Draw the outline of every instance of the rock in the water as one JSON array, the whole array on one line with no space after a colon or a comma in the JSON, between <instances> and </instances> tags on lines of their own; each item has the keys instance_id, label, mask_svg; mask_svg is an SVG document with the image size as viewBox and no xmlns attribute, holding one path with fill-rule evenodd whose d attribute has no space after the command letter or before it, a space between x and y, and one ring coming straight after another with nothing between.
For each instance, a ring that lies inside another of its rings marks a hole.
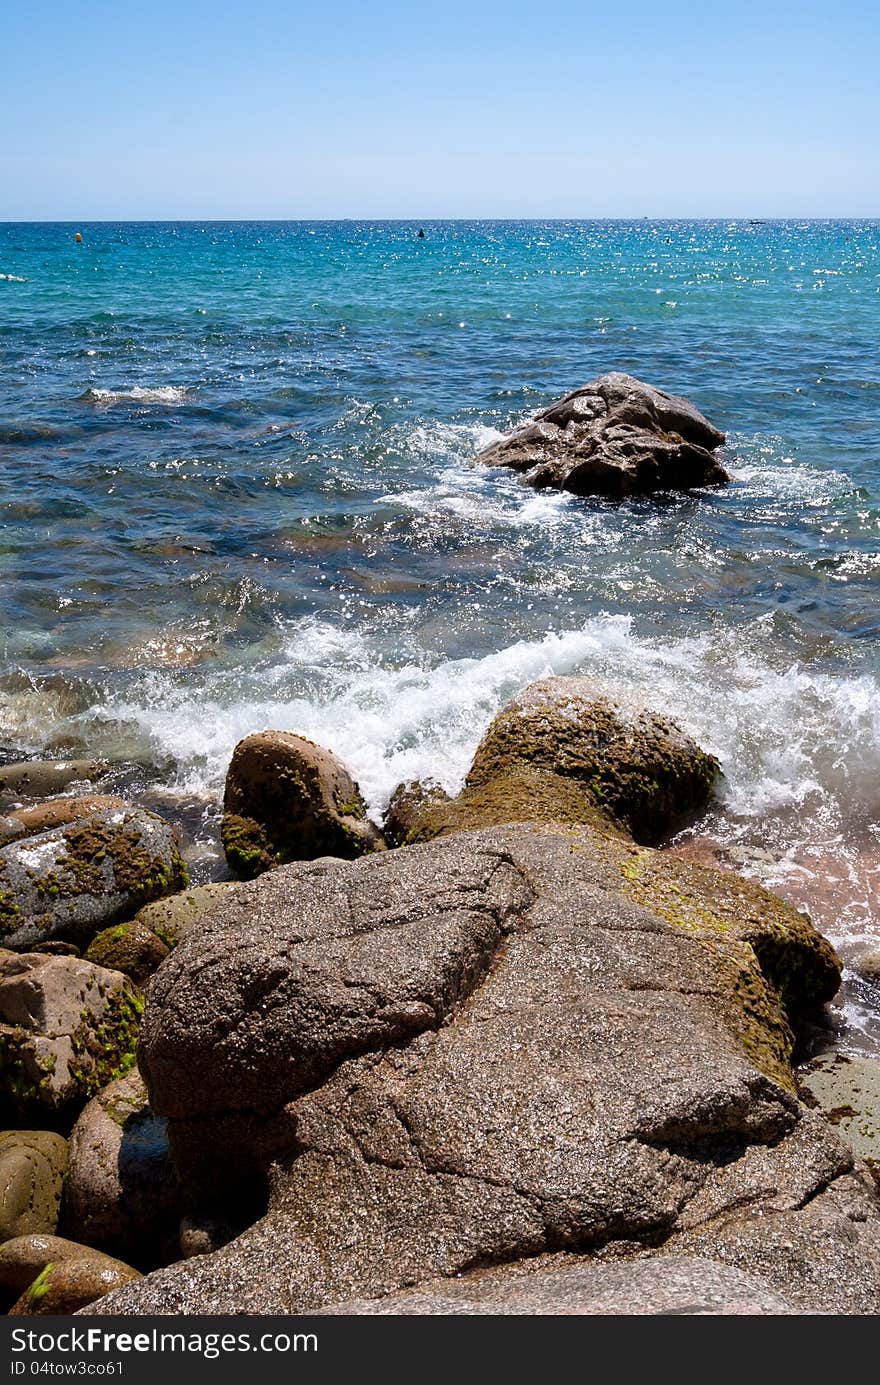
<instances>
[{"instance_id":1,"label":"rock in the water","mask_svg":"<svg viewBox=\"0 0 880 1385\"><path fill-rule=\"evenodd\" d=\"M91 816L97 813L128 809L125 801L112 795L95 795L53 798L28 807L12 810L8 817L20 824L25 835L32 836Z\"/></svg>"},{"instance_id":2,"label":"rock in the water","mask_svg":"<svg viewBox=\"0 0 880 1385\"><path fill-rule=\"evenodd\" d=\"M101 1299L111 1292L140 1278L139 1272L131 1267L108 1257L97 1258L87 1250L83 1259L66 1258L48 1264L10 1310L10 1316L69 1315Z\"/></svg>"},{"instance_id":3,"label":"rock in the water","mask_svg":"<svg viewBox=\"0 0 880 1385\"><path fill-rule=\"evenodd\" d=\"M530 685L497 714L478 747L462 793L455 800L406 785L397 790L389 807L390 829L401 845L457 831L518 821L548 821L588 824L598 828L623 827L638 841L652 844L696 817L706 807L721 769L716 759L699 748L673 721L652 711L603 694L589 679L577 677L551 677Z\"/></svg>"},{"instance_id":4,"label":"rock in the water","mask_svg":"<svg viewBox=\"0 0 880 1385\"><path fill-rule=\"evenodd\" d=\"M113 926L100 932L92 941L85 954L86 960L126 975L139 987L143 987L161 963L169 954L169 948L157 935L136 921Z\"/></svg>"},{"instance_id":5,"label":"rock in the water","mask_svg":"<svg viewBox=\"0 0 880 1385\"><path fill-rule=\"evenodd\" d=\"M139 809L102 812L12 843L0 849L0 945L24 950L54 938L76 941L88 940L104 927L130 916L144 903L184 888L188 880L174 831L162 818Z\"/></svg>"},{"instance_id":6,"label":"rock in the water","mask_svg":"<svg viewBox=\"0 0 880 1385\"><path fill-rule=\"evenodd\" d=\"M880 1309L880 1200L833 1129L795 1098L789 1023L798 1006L826 1000L837 987L839 962L805 917L754 884L675 861L655 867L659 854L589 830L517 827L463 834L360 860L283 867L232 893L178 946L151 984L139 1055L154 1109L168 1117L171 1145L187 1187L216 1209L271 1170L266 1214L226 1247L154 1273L104 1300L93 1313L306 1312L356 1297L378 1298L409 1285L549 1253L696 1256L755 1275L798 1311L869 1312Z\"/></svg>"},{"instance_id":7,"label":"rock in the water","mask_svg":"<svg viewBox=\"0 0 880 1385\"><path fill-rule=\"evenodd\" d=\"M517 429L479 454L477 460L487 465L512 467L536 488L550 486L580 494L595 494L617 498L660 491L684 490L727 482L730 477L713 453L726 439L689 401L669 395L626 374L610 373L597 378L536 415L534 420Z\"/></svg>"},{"instance_id":8,"label":"rock in the water","mask_svg":"<svg viewBox=\"0 0 880 1385\"><path fill-rule=\"evenodd\" d=\"M330 855L350 859L384 847L381 835L367 818L358 786L335 755L302 737L278 730L251 735L235 747L226 782L221 838L230 867L243 878L251 878L280 863Z\"/></svg>"},{"instance_id":9,"label":"rock in the water","mask_svg":"<svg viewBox=\"0 0 880 1385\"><path fill-rule=\"evenodd\" d=\"M798 1071L798 1078L805 1100L816 1106L827 1119L834 1124L842 1137L852 1148L857 1158L867 1160L880 1172L880 1060L870 1057L847 1057L841 1054L832 1053L820 1056Z\"/></svg>"},{"instance_id":10,"label":"rock in the water","mask_svg":"<svg viewBox=\"0 0 880 1385\"><path fill-rule=\"evenodd\" d=\"M377 1299L352 1299L317 1312L329 1315L790 1315L803 1311L794 1308L764 1280L734 1268L692 1256L668 1256L622 1263L593 1263L571 1259L551 1263L498 1268L451 1279L441 1279Z\"/></svg>"},{"instance_id":11,"label":"rock in the water","mask_svg":"<svg viewBox=\"0 0 880 1385\"><path fill-rule=\"evenodd\" d=\"M135 917L134 922L150 930L170 949L175 947L186 934L215 903L237 887L236 882L224 881L195 887L144 906Z\"/></svg>"},{"instance_id":12,"label":"rock in the water","mask_svg":"<svg viewBox=\"0 0 880 1385\"><path fill-rule=\"evenodd\" d=\"M17 1297L29 1287L49 1263L57 1264L63 1261L79 1261L90 1260L113 1264L112 1258L95 1249L55 1235L47 1234L18 1235L0 1245L0 1289Z\"/></svg>"},{"instance_id":13,"label":"rock in the water","mask_svg":"<svg viewBox=\"0 0 880 1385\"><path fill-rule=\"evenodd\" d=\"M55 1132L41 1131L4 1130L0 1134L0 1242L31 1233L54 1233L57 1223L64 1177L68 1162L68 1142Z\"/></svg>"},{"instance_id":14,"label":"rock in the water","mask_svg":"<svg viewBox=\"0 0 880 1385\"><path fill-rule=\"evenodd\" d=\"M866 979L875 983L880 983L880 948L867 949L855 958L854 965L857 971Z\"/></svg>"},{"instance_id":15,"label":"rock in the water","mask_svg":"<svg viewBox=\"0 0 880 1385\"><path fill-rule=\"evenodd\" d=\"M142 1000L127 977L77 958L0 952L0 1081L3 1103L14 1113L22 1116L73 1111L115 1077L126 1071L133 1063Z\"/></svg>"},{"instance_id":16,"label":"rock in the water","mask_svg":"<svg viewBox=\"0 0 880 1385\"><path fill-rule=\"evenodd\" d=\"M169 1154L166 1121L152 1113L143 1082L136 1069L105 1087L82 1111L71 1133L69 1170L64 1193L63 1230L73 1238L142 1265L174 1259L181 1208L176 1176Z\"/></svg>"},{"instance_id":17,"label":"rock in the water","mask_svg":"<svg viewBox=\"0 0 880 1385\"><path fill-rule=\"evenodd\" d=\"M0 802L16 801L25 798L45 798L62 792L72 784L98 781L108 773L110 767L106 762L88 759L55 761L28 761L0 766Z\"/></svg>"}]
</instances>

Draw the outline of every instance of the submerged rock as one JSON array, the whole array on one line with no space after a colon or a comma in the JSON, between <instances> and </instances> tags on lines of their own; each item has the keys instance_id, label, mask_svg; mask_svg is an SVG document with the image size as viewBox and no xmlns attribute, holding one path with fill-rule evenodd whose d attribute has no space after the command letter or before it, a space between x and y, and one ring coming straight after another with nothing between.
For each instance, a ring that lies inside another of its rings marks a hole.
<instances>
[{"instance_id":1,"label":"submerged rock","mask_svg":"<svg viewBox=\"0 0 880 1385\"><path fill-rule=\"evenodd\" d=\"M536 487L551 486L579 494L594 494L617 497L722 484L730 477L713 453L726 439L688 400L672 396L629 375L615 372L603 375L538 413L534 419L481 452L476 460L490 466L508 466L524 474L524 479Z\"/></svg>"},{"instance_id":2,"label":"submerged rock","mask_svg":"<svg viewBox=\"0 0 880 1385\"><path fill-rule=\"evenodd\" d=\"M82 1110L70 1137L70 1164L64 1193L63 1228L73 1239L87 1242L108 1253L149 1265L177 1258L175 1252L181 1211L179 1187L169 1153L166 1121L152 1113L140 1074L135 1070L109 1084Z\"/></svg>"},{"instance_id":3,"label":"submerged rock","mask_svg":"<svg viewBox=\"0 0 880 1385\"><path fill-rule=\"evenodd\" d=\"M58 937L71 942L87 940L108 925L132 915L142 904L185 887L188 878L172 826L157 816L137 808L102 812L9 844L0 850L0 945L22 950Z\"/></svg>"},{"instance_id":4,"label":"submerged rock","mask_svg":"<svg viewBox=\"0 0 880 1385\"><path fill-rule=\"evenodd\" d=\"M57 1225L63 1182L68 1163L68 1148L66 1139L51 1131L4 1130L0 1134L0 1242L31 1233L53 1233Z\"/></svg>"},{"instance_id":5,"label":"submerged rock","mask_svg":"<svg viewBox=\"0 0 880 1385\"><path fill-rule=\"evenodd\" d=\"M221 838L229 865L242 878L251 878L280 863L332 855L350 859L385 847L379 832L369 820L357 785L335 754L304 738L287 732L271 731L249 736L235 747L226 782Z\"/></svg>"},{"instance_id":6,"label":"submerged rock","mask_svg":"<svg viewBox=\"0 0 880 1385\"><path fill-rule=\"evenodd\" d=\"M699 748L670 718L602 694L588 678L551 677L530 685L497 714L478 747L462 793L454 801L438 790L414 785L399 786L390 803L385 827L399 844L411 844L455 831L516 821L548 821L589 824L601 830L624 829L640 842L653 843L689 822L705 809L721 770L717 760Z\"/></svg>"},{"instance_id":7,"label":"submerged rock","mask_svg":"<svg viewBox=\"0 0 880 1385\"><path fill-rule=\"evenodd\" d=\"M522 826L468 833L354 861L284 866L231 893L174 952L150 986L139 1055L154 1110L168 1117L171 1145L188 1193L219 1211L268 1175L268 1211L230 1244L129 1285L89 1311L102 1313L303 1312L467 1272L476 1265L520 1261L562 1251L582 1257L694 1256L753 1275L798 1311L869 1312L880 1308L880 1200L833 1129L797 1101L790 1063L792 1022L801 1007L829 999L839 981L839 961L803 915L754 884L677 863L653 865L663 855L588 829Z\"/></svg>"},{"instance_id":8,"label":"submerged rock","mask_svg":"<svg viewBox=\"0 0 880 1385\"><path fill-rule=\"evenodd\" d=\"M70 1113L133 1063L142 1002L127 977L77 958L0 952L0 1082L3 1103L16 1115Z\"/></svg>"}]
</instances>

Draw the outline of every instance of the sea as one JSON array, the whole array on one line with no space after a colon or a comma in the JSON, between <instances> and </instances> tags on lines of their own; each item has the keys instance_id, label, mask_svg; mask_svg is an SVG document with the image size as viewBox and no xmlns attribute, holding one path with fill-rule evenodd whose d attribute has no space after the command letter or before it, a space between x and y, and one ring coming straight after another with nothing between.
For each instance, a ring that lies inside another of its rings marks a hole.
<instances>
[{"instance_id":1,"label":"sea","mask_svg":"<svg viewBox=\"0 0 880 1385\"><path fill-rule=\"evenodd\" d=\"M610 694L623 688L676 719L725 769L717 805L671 849L736 866L807 909L848 963L834 1018L842 1051L880 1052L880 991L860 974L859 961L880 939L880 221L632 221L0 224L0 757L85 754L117 761L123 791L177 822L196 881L224 876L217 829L224 776L234 743L261 728L292 729L334 749L354 772L376 821L399 781L428 777L455 791L494 712L527 683L550 674L586 674ZM556 397L608 370L623 370L691 399L729 437L722 455L733 481L724 489L616 503L530 489L514 475L475 464L479 450Z\"/></svg>"}]
</instances>

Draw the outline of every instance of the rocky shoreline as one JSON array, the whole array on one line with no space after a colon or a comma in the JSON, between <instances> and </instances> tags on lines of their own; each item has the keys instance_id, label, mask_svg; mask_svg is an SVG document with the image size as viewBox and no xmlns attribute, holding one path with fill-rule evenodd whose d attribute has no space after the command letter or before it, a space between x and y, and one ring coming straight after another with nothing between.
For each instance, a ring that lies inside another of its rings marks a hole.
<instances>
[{"instance_id":1,"label":"rocky shoreline","mask_svg":"<svg viewBox=\"0 0 880 1385\"><path fill-rule=\"evenodd\" d=\"M10 1313L571 1313L868 1314L880 1309L880 1064L824 1058L802 1070L799 1040L817 1027L840 982L840 960L806 915L753 881L666 849L671 834L705 814L725 768L663 714L575 677L539 680L503 707L485 733L457 797L428 782L399 785L381 828L369 820L357 782L330 751L284 729L256 733L235 747L226 782L221 839L234 881L190 888L179 840L162 817L115 796L113 767L95 760L22 762L0 768L0 1283ZM606 376L544 412L533 431L511 435L516 465L535 484L649 489L705 455L724 437L688 404L621 376Z\"/></svg>"}]
</instances>

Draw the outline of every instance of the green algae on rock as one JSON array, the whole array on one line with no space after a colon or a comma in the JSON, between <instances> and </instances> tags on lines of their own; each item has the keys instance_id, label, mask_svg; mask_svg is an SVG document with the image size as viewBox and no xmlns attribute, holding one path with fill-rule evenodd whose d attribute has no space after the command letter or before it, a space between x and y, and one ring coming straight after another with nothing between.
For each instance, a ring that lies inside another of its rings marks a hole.
<instances>
[{"instance_id":1,"label":"green algae on rock","mask_svg":"<svg viewBox=\"0 0 880 1385\"><path fill-rule=\"evenodd\" d=\"M279 864L329 855L350 859L385 847L381 835L369 820L357 784L333 753L302 737L283 731L268 731L247 737L235 747L226 782L221 833L228 864L241 878L250 879Z\"/></svg>"},{"instance_id":2,"label":"green algae on rock","mask_svg":"<svg viewBox=\"0 0 880 1385\"><path fill-rule=\"evenodd\" d=\"M442 839L356 860L289 864L231 892L175 950L151 984L138 1055L154 1109L168 1116L171 1147L185 1188L218 1215L234 1213L239 1195L268 1178L268 1207L231 1244L156 1272L96 1305L96 1313L196 1312L307 1312L360 1295L380 1298L408 1284L553 1254L640 1256L695 1255L755 1272L802 1311L875 1312L880 1306L880 1204L872 1181L831 1127L797 1100L787 1053L797 1007L831 991L837 962L804 917L762 891L740 897L734 876L717 877L725 903L714 907L707 888L713 877L653 876L649 863L664 856L588 826L519 825L445 835ZM788 928L797 962L765 972L755 944L768 931L780 951Z\"/></svg>"},{"instance_id":3,"label":"green algae on rock","mask_svg":"<svg viewBox=\"0 0 880 1385\"><path fill-rule=\"evenodd\" d=\"M96 935L84 955L87 960L99 965L125 974L139 987L143 987L164 959L169 953L169 948L156 934L135 920L113 926Z\"/></svg>"},{"instance_id":4,"label":"green algae on rock","mask_svg":"<svg viewBox=\"0 0 880 1385\"><path fill-rule=\"evenodd\" d=\"M695 818L706 807L721 770L717 760L699 748L672 720L655 712L603 694L591 680L578 677L550 677L530 685L497 714L479 745L466 780L466 789L487 784L519 765L528 765L573 781L599 811L627 829L637 841L652 844Z\"/></svg>"},{"instance_id":5,"label":"green algae on rock","mask_svg":"<svg viewBox=\"0 0 880 1385\"><path fill-rule=\"evenodd\" d=\"M0 849L0 945L23 950L56 938L82 942L112 923L131 917L142 904L184 888L188 877L174 830L161 818L140 808L102 812L11 843Z\"/></svg>"},{"instance_id":6,"label":"green algae on rock","mask_svg":"<svg viewBox=\"0 0 880 1385\"><path fill-rule=\"evenodd\" d=\"M75 957L0 952L0 1103L15 1116L52 1118L71 1115L110 1081L128 1071L134 1063L143 1000L127 977Z\"/></svg>"}]
</instances>

